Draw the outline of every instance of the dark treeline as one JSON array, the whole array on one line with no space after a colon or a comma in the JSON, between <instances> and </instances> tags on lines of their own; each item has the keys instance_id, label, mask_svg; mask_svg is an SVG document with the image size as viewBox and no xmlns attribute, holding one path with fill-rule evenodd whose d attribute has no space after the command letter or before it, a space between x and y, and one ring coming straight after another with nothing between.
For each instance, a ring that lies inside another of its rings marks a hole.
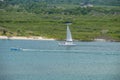
<instances>
[{"instance_id":1,"label":"dark treeline","mask_svg":"<svg viewBox=\"0 0 120 80\"><path fill-rule=\"evenodd\" d=\"M104 5L116 6L120 6L120 1L118 0L2 0L0 1L7 2L13 4L24 4L34 2L44 2L50 4L64 4L62 3L67 4L74 4L87 3L95 4Z\"/></svg>"},{"instance_id":2,"label":"dark treeline","mask_svg":"<svg viewBox=\"0 0 120 80\"><path fill-rule=\"evenodd\" d=\"M105 13L109 14L107 13L112 14L119 13L120 11L120 9L118 8L109 8L109 9L102 7L104 8L96 7L88 7L90 6L85 7L84 5L91 4L98 4L107 5L105 4L110 5L119 5L119 0L104 0L106 1L102 0L1 0L0 3L0 9L5 9L3 10L9 11L24 12L24 11L32 13L41 14L63 14L68 15L66 14L73 15L82 15L80 14L85 15L90 13L94 13L92 12L96 13L96 12L107 14ZM69 8L65 8L62 6L58 6L58 4L63 4L64 2L64 6L66 4L71 4L75 5L75 4L79 6L77 7ZM82 3L82 7L81 5Z\"/></svg>"}]
</instances>

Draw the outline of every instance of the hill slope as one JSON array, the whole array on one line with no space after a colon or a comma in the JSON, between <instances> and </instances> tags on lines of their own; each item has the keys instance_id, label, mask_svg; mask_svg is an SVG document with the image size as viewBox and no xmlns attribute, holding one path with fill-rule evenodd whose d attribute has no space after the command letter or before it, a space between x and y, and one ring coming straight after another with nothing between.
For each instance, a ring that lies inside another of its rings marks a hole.
<instances>
[{"instance_id":1,"label":"hill slope","mask_svg":"<svg viewBox=\"0 0 120 80\"><path fill-rule=\"evenodd\" d=\"M3 0L5 1L0 1L0 35L13 36L41 36L51 38L59 39L61 40L65 39L66 29L65 21L66 22L70 22L74 23L70 26L73 36L73 38L79 40L88 40L90 41L94 39L95 38L103 38L118 41L120 41L120 10L119 6L101 6L85 7L81 7L79 3L78 5L78 2L87 4L88 3L98 4L102 4L102 1L100 0L62 0L59 2L60 0ZM112 1L113 0L108 0L105 3ZM118 2L120 1L116 0L114 1L116 2L120 3ZM100 1L101 2L96 2L96 1ZM117 5L117 3L116 4L113 5Z\"/></svg>"}]
</instances>

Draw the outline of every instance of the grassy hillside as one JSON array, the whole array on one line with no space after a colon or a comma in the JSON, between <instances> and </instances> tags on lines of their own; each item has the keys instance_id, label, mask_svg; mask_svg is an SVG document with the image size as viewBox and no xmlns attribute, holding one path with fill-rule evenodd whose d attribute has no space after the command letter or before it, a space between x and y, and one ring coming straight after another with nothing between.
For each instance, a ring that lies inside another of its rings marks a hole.
<instances>
[{"instance_id":1,"label":"grassy hillside","mask_svg":"<svg viewBox=\"0 0 120 80\"><path fill-rule=\"evenodd\" d=\"M90 15L92 14L84 15L74 15L50 14L38 14L23 12L7 12L3 10L1 10L0 15L0 35L15 36L41 36L45 37L58 39L61 40L65 39L66 33L66 27L65 22L68 21L72 22L72 24L70 27L71 30L73 35L73 38L77 40L93 40L93 39L98 37L103 38L110 39L118 41L120 41L120 16L118 13L117 15L109 14L106 15L102 14Z\"/></svg>"}]
</instances>

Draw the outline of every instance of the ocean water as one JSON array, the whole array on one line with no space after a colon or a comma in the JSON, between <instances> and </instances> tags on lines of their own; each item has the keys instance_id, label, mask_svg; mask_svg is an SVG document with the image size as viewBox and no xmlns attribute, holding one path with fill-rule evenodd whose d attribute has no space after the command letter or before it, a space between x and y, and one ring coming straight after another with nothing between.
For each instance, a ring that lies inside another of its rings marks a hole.
<instances>
[{"instance_id":1,"label":"ocean water","mask_svg":"<svg viewBox=\"0 0 120 80\"><path fill-rule=\"evenodd\" d=\"M73 47L68 47L58 46L58 42L60 41L49 41L45 40L41 41L33 40L0 40L0 80L120 80L120 42L74 42L78 45ZM11 50L12 47L16 47L24 49L20 51L17 51Z\"/></svg>"}]
</instances>

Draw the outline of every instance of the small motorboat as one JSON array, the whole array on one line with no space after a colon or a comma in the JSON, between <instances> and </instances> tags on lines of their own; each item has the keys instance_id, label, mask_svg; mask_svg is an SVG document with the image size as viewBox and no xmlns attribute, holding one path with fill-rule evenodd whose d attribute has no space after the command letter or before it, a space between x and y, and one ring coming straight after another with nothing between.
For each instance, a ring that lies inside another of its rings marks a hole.
<instances>
[{"instance_id":1,"label":"small motorboat","mask_svg":"<svg viewBox=\"0 0 120 80\"><path fill-rule=\"evenodd\" d=\"M9 50L14 51L21 51L23 49L21 48L17 48L13 47Z\"/></svg>"}]
</instances>

